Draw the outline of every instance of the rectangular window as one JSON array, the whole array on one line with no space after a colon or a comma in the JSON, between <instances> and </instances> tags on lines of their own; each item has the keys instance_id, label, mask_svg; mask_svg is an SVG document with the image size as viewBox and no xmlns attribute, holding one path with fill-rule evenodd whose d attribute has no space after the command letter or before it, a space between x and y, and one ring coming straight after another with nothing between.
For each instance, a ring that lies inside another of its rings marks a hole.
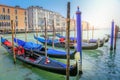
<instances>
[{"instance_id":1,"label":"rectangular window","mask_svg":"<svg viewBox=\"0 0 120 80\"><path fill-rule=\"evenodd\" d=\"M16 21L18 19L17 15L16 17Z\"/></svg>"},{"instance_id":2,"label":"rectangular window","mask_svg":"<svg viewBox=\"0 0 120 80\"><path fill-rule=\"evenodd\" d=\"M3 13L5 13L5 8L3 8Z\"/></svg>"},{"instance_id":3,"label":"rectangular window","mask_svg":"<svg viewBox=\"0 0 120 80\"><path fill-rule=\"evenodd\" d=\"M10 9L8 9L8 13L10 13Z\"/></svg>"},{"instance_id":4,"label":"rectangular window","mask_svg":"<svg viewBox=\"0 0 120 80\"><path fill-rule=\"evenodd\" d=\"M15 14L17 14L17 10L15 8Z\"/></svg>"},{"instance_id":5,"label":"rectangular window","mask_svg":"<svg viewBox=\"0 0 120 80\"><path fill-rule=\"evenodd\" d=\"M16 26L18 26L18 22L16 20Z\"/></svg>"},{"instance_id":6,"label":"rectangular window","mask_svg":"<svg viewBox=\"0 0 120 80\"><path fill-rule=\"evenodd\" d=\"M26 16L26 11L24 13Z\"/></svg>"},{"instance_id":7,"label":"rectangular window","mask_svg":"<svg viewBox=\"0 0 120 80\"><path fill-rule=\"evenodd\" d=\"M27 21L27 17L25 17L25 21Z\"/></svg>"},{"instance_id":8,"label":"rectangular window","mask_svg":"<svg viewBox=\"0 0 120 80\"><path fill-rule=\"evenodd\" d=\"M10 20L10 16L8 16L8 20Z\"/></svg>"},{"instance_id":9,"label":"rectangular window","mask_svg":"<svg viewBox=\"0 0 120 80\"><path fill-rule=\"evenodd\" d=\"M4 19L2 20L5 20L5 16L4 14Z\"/></svg>"},{"instance_id":10,"label":"rectangular window","mask_svg":"<svg viewBox=\"0 0 120 80\"><path fill-rule=\"evenodd\" d=\"M27 18L26 16L24 22L25 20L25 25L27 22Z\"/></svg>"},{"instance_id":11,"label":"rectangular window","mask_svg":"<svg viewBox=\"0 0 120 80\"><path fill-rule=\"evenodd\" d=\"M9 26L11 26L10 23L9 21Z\"/></svg>"}]
</instances>

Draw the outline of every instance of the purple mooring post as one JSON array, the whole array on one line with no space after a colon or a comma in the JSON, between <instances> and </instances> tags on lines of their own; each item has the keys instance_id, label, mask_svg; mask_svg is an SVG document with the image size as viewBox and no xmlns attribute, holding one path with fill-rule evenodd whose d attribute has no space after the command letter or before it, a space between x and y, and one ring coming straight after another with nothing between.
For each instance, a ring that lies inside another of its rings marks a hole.
<instances>
[{"instance_id":1,"label":"purple mooring post","mask_svg":"<svg viewBox=\"0 0 120 80\"><path fill-rule=\"evenodd\" d=\"M110 46L110 50L113 50L113 45L114 33L114 21L112 21L111 32L111 41Z\"/></svg>"},{"instance_id":2,"label":"purple mooring post","mask_svg":"<svg viewBox=\"0 0 120 80\"><path fill-rule=\"evenodd\" d=\"M76 25L77 29L76 27L77 31L77 52L80 52L80 58L82 62L82 33L81 20L81 12L79 10L79 6L78 9L76 13L76 22L77 24Z\"/></svg>"}]
</instances>

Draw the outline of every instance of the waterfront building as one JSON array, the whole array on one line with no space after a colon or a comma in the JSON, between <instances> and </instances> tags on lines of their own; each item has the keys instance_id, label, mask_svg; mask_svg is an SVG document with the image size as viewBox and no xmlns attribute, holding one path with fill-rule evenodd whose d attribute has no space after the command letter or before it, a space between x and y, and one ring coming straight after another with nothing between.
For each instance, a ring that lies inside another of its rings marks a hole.
<instances>
[{"instance_id":1,"label":"waterfront building","mask_svg":"<svg viewBox=\"0 0 120 80\"><path fill-rule=\"evenodd\" d=\"M87 30L87 27L89 30L89 23L85 21L82 21L82 30Z\"/></svg>"},{"instance_id":2,"label":"waterfront building","mask_svg":"<svg viewBox=\"0 0 120 80\"><path fill-rule=\"evenodd\" d=\"M82 21L82 30L87 30L87 28L88 26L88 29L92 29L91 25L86 21ZM75 26L76 28L76 23L75 19L71 19L70 22L70 30L74 30Z\"/></svg>"},{"instance_id":3,"label":"waterfront building","mask_svg":"<svg viewBox=\"0 0 120 80\"><path fill-rule=\"evenodd\" d=\"M16 28L16 30L20 31L24 30L25 27L27 27L27 14L26 9L20 8L20 6L16 6L14 7L5 5L1 5L0 3L0 31L4 31L2 30L6 31L6 32L11 30L11 20L13 20L15 28Z\"/></svg>"},{"instance_id":4,"label":"waterfront building","mask_svg":"<svg viewBox=\"0 0 120 80\"><path fill-rule=\"evenodd\" d=\"M56 12L51 11L38 6L31 6L27 8L28 12L28 26L29 30L33 30L37 29L44 30L45 26L45 22L44 18L46 18L46 23L47 21L46 25L47 23L47 28L48 30L52 30L53 26L53 19L54 21L54 25L56 30L58 30L58 29L66 26L66 20L63 16Z\"/></svg>"},{"instance_id":5,"label":"waterfront building","mask_svg":"<svg viewBox=\"0 0 120 80\"><path fill-rule=\"evenodd\" d=\"M70 19L70 30L75 30L73 29L77 27L76 26L75 19Z\"/></svg>"}]
</instances>

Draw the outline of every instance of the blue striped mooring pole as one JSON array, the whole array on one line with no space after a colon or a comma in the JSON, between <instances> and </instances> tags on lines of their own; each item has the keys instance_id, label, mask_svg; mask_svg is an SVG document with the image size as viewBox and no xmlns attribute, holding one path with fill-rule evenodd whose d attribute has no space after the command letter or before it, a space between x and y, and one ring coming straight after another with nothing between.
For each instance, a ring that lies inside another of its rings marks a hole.
<instances>
[{"instance_id":1,"label":"blue striped mooring pole","mask_svg":"<svg viewBox=\"0 0 120 80\"><path fill-rule=\"evenodd\" d=\"M114 20L112 21L111 32L111 41L110 46L110 50L113 50L113 46L114 34Z\"/></svg>"},{"instance_id":2,"label":"blue striped mooring pole","mask_svg":"<svg viewBox=\"0 0 120 80\"><path fill-rule=\"evenodd\" d=\"M76 9L78 9L76 13L76 21L77 33L77 52L81 53L80 54L80 60L82 64L82 32L81 19L81 12L79 11L79 7Z\"/></svg>"}]
</instances>

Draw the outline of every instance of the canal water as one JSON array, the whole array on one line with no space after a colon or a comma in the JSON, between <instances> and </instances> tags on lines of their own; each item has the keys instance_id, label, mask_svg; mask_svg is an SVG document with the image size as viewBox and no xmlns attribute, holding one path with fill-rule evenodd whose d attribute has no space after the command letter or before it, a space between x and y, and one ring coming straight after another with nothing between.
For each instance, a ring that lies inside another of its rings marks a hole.
<instances>
[{"instance_id":1,"label":"canal water","mask_svg":"<svg viewBox=\"0 0 120 80\"><path fill-rule=\"evenodd\" d=\"M95 50L84 50L82 51L83 55L83 67L82 65L83 74L81 76L71 77L70 76L70 80L120 80L120 50L119 52L120 44L120 38L118 38L117 41L117 46L116 51L110 51L109 49L110 43L110 39L109 42L105 43L104 46L99 48ZM33 67L29 65L23 63L17 60L17 62L15 66L13 63L13 59L1 45L0 48L0 80L65 80L66 78L66 76L61 75L49 72L39 69ZM110 34L110 30L95 30L94 33L94 38L98 38L103 39L101 38L105 37L105 34ZM28 36L28 41L31 41L36 42L33 37L33 33L29 33ZM23 33L21 34L17 34L17 38L23 39L24 41L24 35ZM11 34L6 34L3 36L9 40L11 40ZM87 32L85 31L83 31L83 38L86 39L87 39ZM61 59L55 59L65 63L66 61L65 59L59 60ZM91 33L92 35L92 31L90 31L89 34L89 38L92 38ZM72 31L71 34L72 37L74 35ZM71 63L75 62L71 60Z\"/></svg>"}]
</instances>

